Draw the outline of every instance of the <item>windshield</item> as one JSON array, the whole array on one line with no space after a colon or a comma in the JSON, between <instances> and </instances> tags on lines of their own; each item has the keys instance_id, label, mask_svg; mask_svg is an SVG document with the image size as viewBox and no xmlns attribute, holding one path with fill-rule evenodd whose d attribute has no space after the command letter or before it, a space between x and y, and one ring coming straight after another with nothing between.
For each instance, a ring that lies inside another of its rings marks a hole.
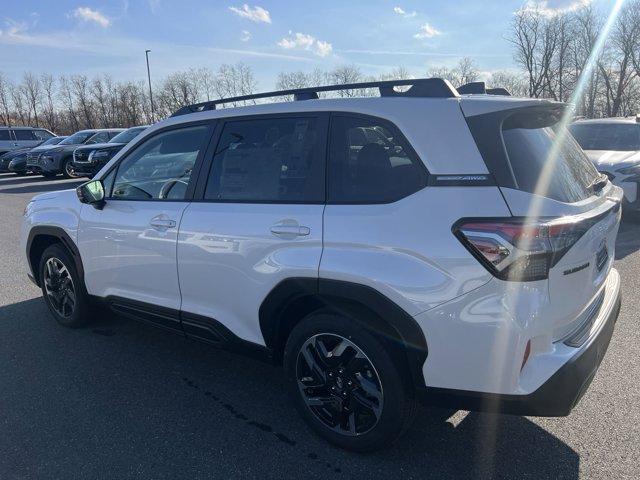
<instances>
[{"instance_id":1,"label":"windshield","mask_svg":"<svg viewBox=\"0 0 640 480\"><path fill-rule=\"evenodd\" d=\"M42 143L41 146L54 145L56 145L66 138L68 137L52 137Z\"/></svg>"},{"instance_id":2,"label":"windshield","mask_svg":"<svg viewBox=\"0 0 640 480\"><path fill-rule=\"evenodd\" d=\"M570 134L559 135L559 127L545 127L541 128L508 128L503 130L503 139L513 173L519 189L531 193L536 193L559 201L573 203L587 198L592 195L591 186L599 175L596 169ZM551 156L554 143L559 141L563 142L558 148L558 155L550 173L550 182L545 192L537 192L538 181L541 177L544 169Z\"/></svg>"},{"instance_id":3,"label":"windshield","mask_svg":"<svg viewBox=\"0 0 640 480\"><path fill-rule=\"evenodd\" d=\"M108 143L127 143L134 139L134 138L148 127L135 127L124 131L120 133L111 139Z\"/></svg>"},{"instance_id":4,"label":"windshield","mask_svg":"<svg viewBox=\"0 0 640 480\"><path fill-rule=\"evenodd\" d=\"M88 138L95 134L95 131L79 131L68 137L64 140L59 143L61 145L75 145L84 143Z\"/></svg>"},{"instance_id":5,"label":"windshield","mask_svg":"<svg viewBox=\"0 0 640 480\"><path fill-rule=\"evenodd\" d=\"M609 124L601 123L576 123L569 127L571 132L577 141L584 150L601 150L624 151L633 151L640 150L640 125L625 123L613 123Z\"/></svg>"}]
</instances>

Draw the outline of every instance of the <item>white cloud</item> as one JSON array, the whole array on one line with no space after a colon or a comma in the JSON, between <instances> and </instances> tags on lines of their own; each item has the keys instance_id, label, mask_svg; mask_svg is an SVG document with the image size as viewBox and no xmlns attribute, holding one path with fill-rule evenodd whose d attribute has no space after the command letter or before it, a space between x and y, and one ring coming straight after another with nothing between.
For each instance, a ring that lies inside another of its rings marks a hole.
<instances>
[{"instance_id":1,"label":"white cloud","mask_svg":"<svg viewBox=\"0 0 640 480\"><path fill-rule=\"evenodd\" d=\"M252 36L251 32L247 31L248 30L243 30L241 34L241 36L240 40L243 42L248 42L250 39L251 41Z\"/></svg>"},{"instance_id":2,"label":"white cloud","mask_svg":"<svg viewBox=\"0 0 640 480\"><path fill-rule=\"evenodd\" d=\"M441 35L441 32L434 27L428 23L424 23L420 28L419 32L414 35L414 38L421 39L432 38L436 36Z\"/></svg>"},{"instance_id":3,"label":"white cloud","mask_svg":"<svg viewBox=\"0 0 640 480\"><path fill-rule=\"evenodd\" d=\"M325 57L332 53L332 44L317 39L311 35L298 32L294 35L290 30L288 38L284 38L277 43L281 48L289 50L296 49L311 51L315 54L321 57Z\"/></svg>"},{"instance_id":4,"label":"white cloud","mask_svg":"<svg viewBox=\"0 0 640 480\"><path fill-rule=\"evenodd\" d=\"M234 7L232 6L228 7L231 11L243 18L246 18L254 22L259 23L271 23L271 19L269 11L259 6L254 6L253 8L246 4L243 4L242 8Z\"/></svg>"},{"instance_id":5,"label":"white cloud","mask_svg":"<svg viewBox=\"0 0 640 480\"><path fill-rule=\"evenodd\" d=\"M551 17L561 14L576 11L589 6L592 2L592 0L528 0L518 12L529 11L539 13L546 16Z\"/></svg>"},{"instance_id":6,"label":"white cloud","mask_svg":"<svg viewBox=\"0 0 640 480\"><path fill-rule=\"evenodd\" d=\"M88 7L79 7L69 13L69 16L80 20L86 22L93 22L99 25L104 28L108 27L111 23L110 19L98 11L92 9Z\"/></svg>"},{"instance_id":7,"label":"white cloud","mask_svg":"<svg viewBox=\"0 0 640 480\"><path fill-rule=\"evenodd\" d=\"M412 18L416 16L418 12L414 11L413 11L409 13L407 12L402 8L398 6L397 6L392 10L397 14L402 16L405 18Z\"/></svg>"}]
</instances>

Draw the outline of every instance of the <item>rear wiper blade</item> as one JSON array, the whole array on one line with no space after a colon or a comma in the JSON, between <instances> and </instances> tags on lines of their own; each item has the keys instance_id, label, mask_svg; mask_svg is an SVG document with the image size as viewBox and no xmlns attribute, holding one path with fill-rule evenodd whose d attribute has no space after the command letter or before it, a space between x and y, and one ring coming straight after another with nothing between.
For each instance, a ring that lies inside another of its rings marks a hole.
<instances>
[{"instance_id":1,"label":"rear wiper blade","mask_svg":"<svg viewBox=\"0 0 640 480\"><path fill-rule=\"evenodd\" d=\"M598 192L603 189L606 185L608 181L608 177L604 174L600 174L597 178L593 180L589 186L589 188L593 190L594 192Z\"/></svg>"}]
</instances>

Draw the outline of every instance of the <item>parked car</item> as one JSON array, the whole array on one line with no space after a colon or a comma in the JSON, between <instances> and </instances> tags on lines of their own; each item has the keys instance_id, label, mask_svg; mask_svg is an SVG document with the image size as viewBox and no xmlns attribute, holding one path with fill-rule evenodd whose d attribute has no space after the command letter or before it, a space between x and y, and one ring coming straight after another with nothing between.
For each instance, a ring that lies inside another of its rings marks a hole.
<instances>
[{"instance_id":1,"label":"parked car","mask_svg":"<svg viewBox=\"0 0 640 480\"><path fill-rule=\"evenodd\" d=\"M137 137L141 133L149 126L138 126L132 127L120 133L107 142L90 145L80 146L76 148L73 154L73 168L75 176L83 176L91 178L96 173L118 152L128 143Z\"/></svg>"},{"instance_id":2,"label":"parked car","mask_svg":"<svg viewBox=\"0 0 640 480\"><path fill-rule=\"evenodd\" d=\"M74 177L72 162L74 150L80 145L105 143L125 129L90 129L78 131L61 142L55 147L39 155L37 159L27 158L27 168L48 178L54 177L59 174L62 173L65 178L70 178Z\"/></svg>"},{"instance_id":3,"label":"parked car","mask_svg":"<svg viewBox=\"0 0 640 480\"><path fill-rule=\"evenodd\" d=\"M12 127L0 126L0 155L13 150L30 147L34 147L55 135L49 131L43 128L25 127Z\"/></svg>"},{"instance_id":4,"label":"parked car","mask_svg":"<svg viewBox=\"0 0 640 480\"><path fill-rule=\"evenodd\" d=\"M5 173L9 172L9 165L11 161L15 158L23 156L26 158L26 154L32 149L30 148L19 148L21 149L16 149L5 153L0 155L0 173ZM55 136L51 138L56 138Z\"/></svg>"},{"instance_id":5,"label":"parked car","mask_svg":"<svg viewBox=\"0 0 640 480\"><path fill-rule=\"evenodd\" d=\"M28 173L27 166L27 160L29 157L37 159L39 155L56 145L68 137L64 136L56 136L51 138L34 148L21 150L19 154L15 154L15 151L4 155L8 157L9 162L7 166L8 170L17 174L18 175L22 175Z\"/></svg>"},{"instance_id":6,"label":"parked car","mask_svg":"<svg viewBox=\"0 0 640 480\"><path fill-rule=\"evenodd\" d=\"M640 212L640 117L633 118L619 118L580 120L573 123L570 127L570 131L599 171L607 175L612 182L622 188L624 192L623 208L627 211Z\"/></svg>"},{"instance_id":7,"label":"parked car","mask_svg":"<svg viewBox=\"0 0 640 480\"><path fill-rule=\"evenodd\" d=\"M544 176L565 106L553 101L483 94L462 95L442 79L418 79L302 89L288 93L295 101L216 110L217 101L189 106L151 127L121 150L93 179L74 190L51 192L34 197L25 210L21 244L32 280L39 286L52 316L62 325L76 328L90 321L93 302L99 299L115 311L205 341L265 357L283 365L288 388L301 415L317 433L339 446L360 451L388 446L411 423L416 401L456 408L541 416L567 416L586 390L606 352L620 307L620 277L613 265L622 191L602 177L572 138L566 134L553 173ZM319 91L378 88L381 98L318 99ZM277 92L222 100L232 102L282 95Z\"/></svg>"}]
</instances>

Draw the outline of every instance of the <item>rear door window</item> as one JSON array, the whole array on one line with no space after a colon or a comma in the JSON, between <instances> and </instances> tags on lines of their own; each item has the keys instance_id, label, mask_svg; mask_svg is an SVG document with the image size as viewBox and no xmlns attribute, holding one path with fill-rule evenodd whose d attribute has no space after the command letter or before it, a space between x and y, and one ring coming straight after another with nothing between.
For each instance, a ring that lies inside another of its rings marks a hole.
<instances>
[{"instance_id":1,"label":"rear door window","mask_svg":"<svg viewBox=\"0 0 640 480\"><path fill-rule=\"evenodd\" d=\"M341 114L333 117L331 124L328 175L328 203L385 203L398 200L415 192L427 185L427 170L396 127L384 120L371 117L350 116Z\"/></svg>"},{"instance_id":2,"label":"rear door window","mask_svg":"<svg viewBox=\"0 0 640 480\"><path fill-rule=\"evenodd\" d=\"M14 134L16 138L17 141L34 141L39 139L35 136L35 135L33 130L14 130Z\"/></svg>"},{"instance_id":3,"label":"rear door window","mask_svg":"<svg viewBox=\"0 0 640 480\"><path fill-rule=\"evenodd\" d=\"M268 117L256 119L231 121L225 123L215 154L205 193L205 199L217 201L252 203L318 203L324 201L325 187L324 169L325 159L323 154L326 137L319 117L311 116L295 117Z\"/></svg>"}]
</instances>

